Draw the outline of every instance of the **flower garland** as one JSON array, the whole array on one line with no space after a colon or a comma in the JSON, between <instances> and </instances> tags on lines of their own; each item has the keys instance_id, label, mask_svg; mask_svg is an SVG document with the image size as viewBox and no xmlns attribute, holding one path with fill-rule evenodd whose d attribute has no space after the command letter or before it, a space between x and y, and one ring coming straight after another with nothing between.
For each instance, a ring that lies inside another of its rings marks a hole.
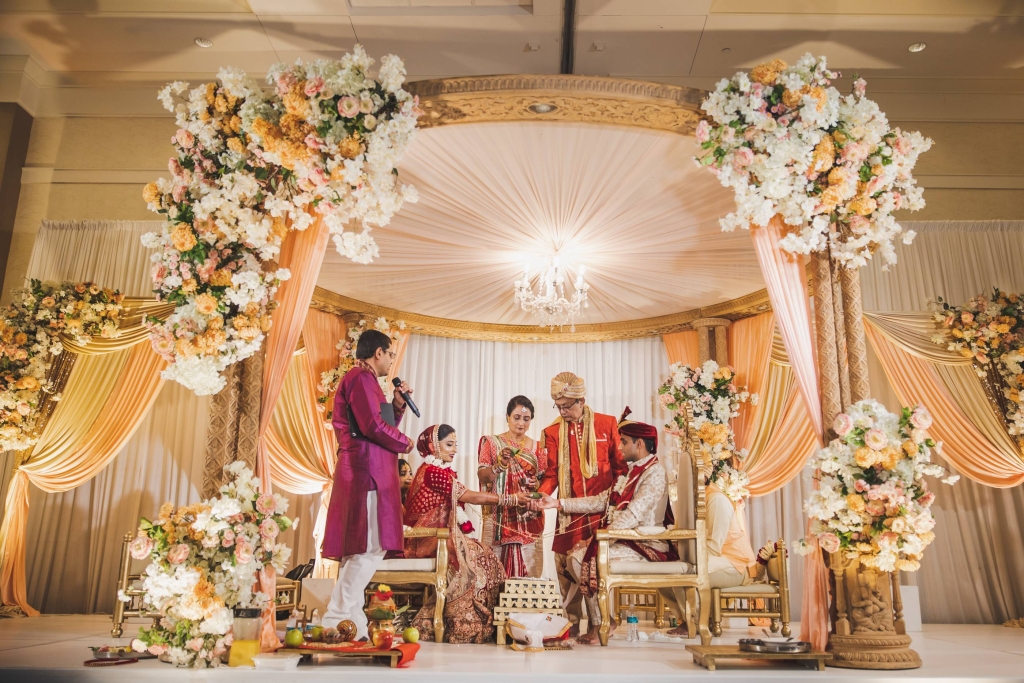
<instances>
[{"instance_id":1,"label":"flower garland","mask_svg":"<svg viewBox=\"0 0 1024 683\"><path fill-rule=\"evenodd\" d=\"M876 401L869 399L856 403L835 419L833 429L839 437L817 453L809 463L820 472L820 487L811 493L804 507L812 520L811 535L822 549L830 553L844 552L849 559L859 559L862 565L886 572L896 570L917 571L924 550L934 539L935 520L930 509L936 495L929 490L924 476L943 477L943 483L954 484L960 477L948 475L944 468L931 462L931 451L941 452L941 444L933 441L927 431L933 419L925 407L903 408L899 415L891 413ZM802 541L797 550L803 554L813 551L813 547Z\"/></svg>"},{"instance_id":2,"label":"flower garland","mask_svg":"<svg viewBox=\"0 0 1024 683\"><path fill-rule=\"evenodd\" d=\"M1024 436L1024 344L1024 300L1017 294L1005 294L995 287L992 297L979 296L958 307L945 303L941 297L933 304L935 320L943 332L932 337L934 342L973 360L977 374L984 378L988 376L987 368L994 367L1002 379L1001 393L1007 401L1005 417L1009 434L1019 437Z\"/></svg>"},{"instance_id":3,"label":"flower garland","mask_svg":"<svg viewBox=\"0 0 1024 683\"><path fill-rule=\"evenodd\" d=\"M53 359L64 350L59 335L66 334L78 344L87 345L93 337L116 338L121 334L118 328L123 309L123 297L119 292L103 288L94 283L45 283L32 279L28 289L16 291L12 301L0 315L0 450L23 450L38 442L38 421L43 393L52 393L52 383L47 378ZM59 394L53 394L53 400L59 400Z\"/></svg>"},{"instance_id":4,"label":"flower garland","mask_svg":"<svg viewBox=\"0 0 1024 683\"><path fill-rule=\"evenodd\" d=\"M873 101L865 97L866 81L856 78L851 95L842 96L830 83L838 74L827 69L826 60L807 53L792 67L777 59L719 82L702 106L712 120L700 122L695 136L703 151L696 161L714 172L723 186L734 189L737 210L719 221L724 231L767 224L774 215L781 214L788 225L797 227L782 239L780 245L787 252L805 254L829 249L833 258L847 267L861 267L877 251L887 265L896 262L893 240L901 235L907 245L914 237L913 231L904 231L891 214L898 209L918 210L924 207L923 192L911 175L919 155L930 148L933 142L919 133L890 129L886 116Z\"/></svg>"},{"instance_id":5,"label":"flower garland","mask_svg":"<svg viewBox=\"0 0 1024 683\"><path fill-rule=\"evenodd\" d=\"M738 414L740 404L748 401L753 405L757 404L759 397L735 385L735 372L731 367L718 365L714 360L708 360L702 366L693 368L680 362L670 365L670 376L659 389L659 400L664 407L674 413L665 430L677 438L682 437L686 429L685 405L691 406L694 428L704 454L710 463L710 472L706 478L706 484L715 483L734 503L749 497L749 478L737 465L747 454L745 449L737 450L729 421Z\"/></svg>"},{"instance_id":6,"label":"flower garland","mask_svg":"<svg viewBox=\"0 0 1024 683\"><path fill-rule=\"evenodd\" d=\"M274 263L288 229L304 230L321 214L341 254L366 264L379 252L369 233L370 225L385 225L405 201L416 202L415 189L399 183L396 166L415 135L419 101L401 88L406 73L400 59L389 55L383 59L378 82L368 77L372 62L359 45L341 60L273 67L269 81L278 87L269 95L239 69L221 69L218 80L190 90L188 84L175 81L159 93L164 106L175 114L179 129L172 139L177 155L168 162L172 177L148 184L142 193L150 209L168 217L162 232L144 235L143 245L156 249L153 278L157 295L177 305L168 321L149 321L154 349L171 364L163 374L202 395L217 393L225 384L221 371L258 351L270 326L276 289L291 274ZM361 223L360 232L344 230L353 220Z\"/></svg>"},{"instance_id":7,"label":"flower garland","mask_svg":"<svg viewBox=\"0 0 1024 683\"><path fill-rule=\"evenodd\" d=\"M232 640L233 608L265 608L272 597L253 590L258 570L270 564L280 573L286 569L292 550L275 540L279 534L298 523L284 516L289 503L282 495L259 494L260 481L243 462L237 461L224 468L230 479L220 490L220 495L202 503L176 508L170 503L164 503L155 521L141 520L137 537L130 545L130 555L137 560L152 559L143 579L143 605L164 615L153 627L140 629L139 637L131 642L135 651L167 656L176 666L218 667ZM128 600L122 593L118 599Z\"/></svg>"},{"instance_id":8,"label":"flower garland","mask_svg":"<svg viewBox=\"0 0 1024 683\"><path fill-rule=\"evenodd\" d=\"M334 395L343 377L356 363L356 350L360 336L367 328L367 320L359 320L359 324L349 329L347 338L339 341L336 347L339 351L339 361L337 367L321 373L321 378L317 388L319 392L317 398L318 409L325 412L325 420L329 426L333 415L333 401ZM373 328L387 335L392 341L393 345L399 342L406 326L404 321L390 321L383 317L378 317L373 324ZM385 378L379 378L382 387L386 392L390 390Z\"/></svg>"}]
</instances>

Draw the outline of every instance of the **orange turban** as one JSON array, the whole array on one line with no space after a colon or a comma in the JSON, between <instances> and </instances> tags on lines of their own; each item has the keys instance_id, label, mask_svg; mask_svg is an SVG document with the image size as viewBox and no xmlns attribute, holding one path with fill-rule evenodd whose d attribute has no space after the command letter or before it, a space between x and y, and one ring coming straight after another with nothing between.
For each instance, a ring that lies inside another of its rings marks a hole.
<instances>
[{"instance_id":1,"label":"orange turban","mask_svg":"<svg viewBox=\"0 0 1024 683\"><path fill-rule=\"evenodd\" d=\"M577 399L584 398L586 392L585 381L574 373L566 371L558 374L551 380L551 395L554 400L558 400L562 398L568 398Z\"/></svg>"}]
</instances>

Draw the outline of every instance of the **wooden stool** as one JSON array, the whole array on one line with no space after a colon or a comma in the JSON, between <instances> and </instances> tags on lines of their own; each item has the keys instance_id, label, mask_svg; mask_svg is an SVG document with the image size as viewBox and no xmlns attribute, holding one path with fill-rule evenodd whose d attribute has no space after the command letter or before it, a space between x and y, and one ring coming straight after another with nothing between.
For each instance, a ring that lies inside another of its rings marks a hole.
<instances>
[{"instance_id":1,"label":"wooden stool","mask_svg":"<svg viewBox=\"0 0 1024 683\"><path fill-rule=\"evenodd\" d=\"M814 651L803 653L764 653L748 652L740 650L738 645L713 645L707 646L687 645L686 650L693 653L693 662L711 671L716 671L716 659L745 659L767 661L795 661L816 663L818 671L825 671L825 661L832 659L832 655L826 652Z\"/></svg>"}]
</instances>

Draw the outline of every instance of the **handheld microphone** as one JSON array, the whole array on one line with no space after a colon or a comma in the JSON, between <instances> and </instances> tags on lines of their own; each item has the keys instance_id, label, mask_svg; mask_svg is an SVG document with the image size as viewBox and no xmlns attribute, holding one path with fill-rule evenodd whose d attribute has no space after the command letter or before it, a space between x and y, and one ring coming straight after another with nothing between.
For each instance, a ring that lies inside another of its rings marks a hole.
<instances>
[{"instance_id":1,"label":"handheld microphone","mask_svg":"<svg viewBox=\"0 0 1024 683\"><path fill-rule=\"evenodd\" d=\"M421 414L419 410L409 394L403 391L398 391L399 394L403 399L408 407L417 417L421 417ZM397 388L401 386L402 380L395 376L392 381L393 386Z\"/></svg>"}]
</instances>

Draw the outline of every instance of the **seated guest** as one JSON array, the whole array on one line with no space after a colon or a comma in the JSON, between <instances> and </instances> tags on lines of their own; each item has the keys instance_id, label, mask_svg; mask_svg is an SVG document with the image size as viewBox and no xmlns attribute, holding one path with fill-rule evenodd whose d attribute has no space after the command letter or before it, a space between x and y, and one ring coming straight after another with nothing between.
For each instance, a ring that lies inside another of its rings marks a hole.
<instances>
[{"instance_id":1,"label":"seated guest","mask_svg":"<svg viewBox=\"0 0 1024 683\"><path fill-rule=\"evenodd\" d=\"M710 586L714 588L730 588L752 583L759 574L759 564L752 548L746 528L742 501L734 503L715 483L706 483L706 489L708 570ZM688 636L682 608L685 603L685 591L681 588L659 589L682 624L668 633L674 635Z\"/></svg>"},{"instance_id":2,"label":"seated guest","mask_svg":"<svg viewBox=\"0 0 1024 683\"><path fill-rule=\"evenodd\" d=\"M452 427L443 424L430 427L419 436L416 447L425 460L411 483L405 506L404 524L409 527L450 528L450 536L448 540L449 560L447 599L444 610L445 640L451 643L481 643L493 638L493 612L505 575L501 563L489 548L468 536L474 529L463 509L465 504L490 505L513 508L527 501L525 492L515 496L473 491L458 481L457 474L451 467L457 451L456 433ZM405 540L404 557L409 558L435 557L437 550L437 538L410 538ZM432 601L420 610L413 622L421 631L432 631L434 606Z\"/></svg>"},{"instance_id":3,"label":"seated guest","mask_svg":"<svg viewBox=\"0 0 1024 683\"><path fill-rule=\"evenodd\" d=\"M404 459L399 459L398 462L399 478L401 490L401 496L403 507L407 497L408 491L413 479L413 471L409 462Z\"/></svg>"},{"instance_id":4,"label":"seated guest","mask_svg":"<svg viewBox=\"0 0 1024 683\"><path fill-rule=\"evenodd\" d=\"M539 501L533 501L529 507L536 510L552 508L574 515L604 513L600 528L619 530L658 525L657 512L666 494L666 474L656 455L658 438L656 428L648 424L622 420L618 426L620 450L628 467L626 474L619 477L614 486L597 495L579 498L554 499L545 494ZM574 588L585 596L591 627L587 633L579 637L577 642L587 644L595 642L601 619L598 598L598 581L596 563L598 543L596 537L576 543L568 555L568 568L575 582ZM641 541L626 540L612 543L609 550L609 559L613 561L667 561L675 552L667 542L659 540Z\"/></svg>"}]
</instances>

